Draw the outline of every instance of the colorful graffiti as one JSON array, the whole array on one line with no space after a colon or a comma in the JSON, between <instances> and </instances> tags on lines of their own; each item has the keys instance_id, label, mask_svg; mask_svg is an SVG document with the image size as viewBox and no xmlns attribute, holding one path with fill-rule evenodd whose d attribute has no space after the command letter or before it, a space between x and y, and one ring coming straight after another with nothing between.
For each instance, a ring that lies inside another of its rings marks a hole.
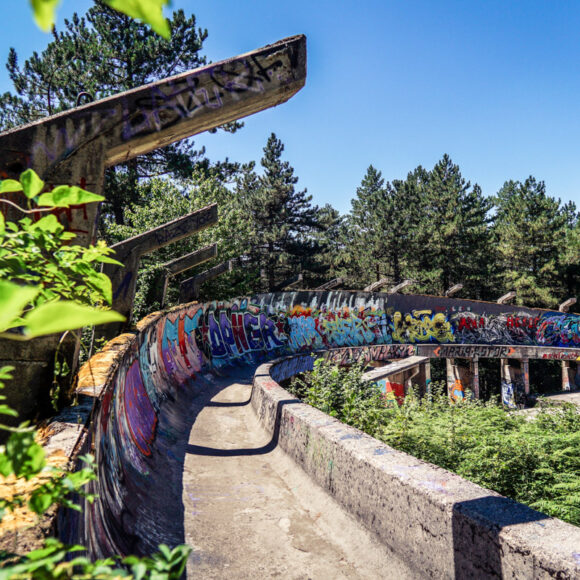
<instances>
[{"instance_id":1,"label":"colorful graffiti","mask_svg":"<svg viewBox=\"0 0 580 580\"><path fill-rule=\"evenodd\" d=\"M445 314L440 312L435 314L430 310L414 310L410 313L404 314L398 311L393 314L393 341L403 343L414 343L435 342L440 343L451 342L455 342L455 337L453 333L452 325Z\"/></svg>"},{"instance_id":2,"label":"colorful graffiti","mask_svg":"<svg viewBox=\"0 0 580 580\"><path fill-rule=\"evenodd\" d=\"M377 381L377 384L381 390L383 394L387 405L392 404L395 402L400 405L402 404L405 398L405 387L403 383L400 383L391 381L387 378Z\"/></svg>"},{"instance_id":3,"label":"colorful graffiti","mask_svg":"<svg viewBox=\"0 0 580 580\"><path fill-rule=\"evenodd\" d=\"M312 365L312 350L340 365L411 357L423 348L440 349L433 356L509 356L513 345L559 346L558 358L567 359L565 349L580 344L578 315L520 309L511 311L505 306L409 295L368 297L352 293L330 292L320 293L298 292L187 306L150 320L118 365L105 390L85 449L94 449L99 470L99 482L91 482L89 491L99 497L85 512L75 536L67 539L84 543L95 558L114 553L147 553L160 543L181 543L163 536L162 525L143 512L143 505L150 505L157 485L165 490L170 477L180 481L182 467L174 445L189 432L187 404L211 380L210 373L230 365L250 364L291 354L300 355L275 366L274 374L281 380ZM507 406L518 405L522 380L503 372L502 397ZM404 397L404 383L393 377L383 385L386 398L397 401ZM465 397L463 375L448 372L451 398L458 399ZM177 517L168 509L157 518Z\"/></svg>"},{"instance_id":4,"label":"colorful graffiti","mask_svg":"<svg viewBox=\"0 0 580 580\"><path fill-rule=\"evenodd\" d=\"M554 312L542 316L539 321L537 329L537 344L541 345L550 346L576 347L580 345L580 316L574 314Z\"/></svg>"}]
</instances>

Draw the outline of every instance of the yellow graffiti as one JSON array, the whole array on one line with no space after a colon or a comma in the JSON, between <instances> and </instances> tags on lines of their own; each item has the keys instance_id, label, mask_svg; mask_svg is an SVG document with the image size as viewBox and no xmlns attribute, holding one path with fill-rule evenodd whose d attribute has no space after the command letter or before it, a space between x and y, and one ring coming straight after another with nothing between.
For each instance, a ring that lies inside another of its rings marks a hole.
<instances>
[{"instance_id":1,"label":"yellow graffiti","mask_svg":"<svg viewBox=\"0 0 580 580\"><path fill-rule=\"evenodd\" d=\"M431 310L415 310L404 315L398 311L393 314L393 341L404 343L429 342L434 341L442 343L450 342L454 342L455 338L453 334L451 323L447 321L444 313L438 313L434 315Z\"/></svg>"}]
</instances>

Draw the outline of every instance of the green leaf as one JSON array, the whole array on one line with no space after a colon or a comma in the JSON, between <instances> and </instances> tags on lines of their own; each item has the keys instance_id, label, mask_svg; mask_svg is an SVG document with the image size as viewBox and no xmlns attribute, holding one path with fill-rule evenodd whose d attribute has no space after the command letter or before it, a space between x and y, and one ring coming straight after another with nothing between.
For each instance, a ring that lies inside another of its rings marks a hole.
<instances>
[{"instance_id":1,"label":"green leaf","mask_svg":"<svg viewBox=\"0 0 580 580\"><path fill-rule=\"evenodd\" d=\"M5 193L22 191L23 188L20 182L12 179L7 179L0 181L0 193Z\"/></svg>"},{"instance_id":2,"label":"green leaf","mask_svg":"<svg viewBox=\"0 0 580 580\"><path fill-rule=\"evenodd\" d=\"M163 16L162 12L163 6L169 3L169 0L104 0L112 8L150 25L152 29L165 39L170 39L171 33L168 22Z\"/></svg>"},{"instance_id":3,"label":"green leaf","mask_svg":"<svg viewBox=\"0 0 580 580\"><path fill-rule=\"evenodd\" d=\"M7 477L13 473L13 467L11 461L5 453L0 453L0 475Z\"/></svg>"},{"instance_id":4,"label":"green leaf","mask_svg":"<svg viewBox=\"0 0 580 580\"><path fill-rule=\"evenodd\" d=\"M5 404L0 404L0 414L16 417L18 416L18 412L16 410Z\"/></svg>"},{"instance_id":5,"label":"green leaf","mask_svg":"<svg viewBox=\"0 0 580 580\"><path fill-rule=\"evenodd\" d=\"M20 175L20 182L21 182L23 191L27 198L31 199L37 196L41 192L44 187L44 183L36 173L32 169L28 169Z\"/></svg>"},{"instance_id":6,"label":"green leaf","mask_svg":"<svg viewBox=\"0 0 580 580\"><path fill-rule=\"evenodd\" d=\"M21 286L5 281L0 281L0 333L12 327L22 313L25 307L34 300L40 291L40 288L31 286Z\"/></svg>"},{"instance_id":7,"label":"green leaf","mask_svg":"<svg viewBox=\"0 0 580 580\"><path fill-rule=\"evenodd\" d=\"M84 305L69 301L57 301L43 304L29 312L24 318L25 334L29 338L72 330L88 326L124 321L125 317L119 313L111 310L100 310Z\"/></svg>"},{"instance_id":8,"label":"green leaf","mask_svg":"<svg viewBox=\"0 0 580 580\"><path fill-rule=\"evenodd\" d=\"M38 200L38 205L52 207L64 207L66 208L70 206L102 201L105 199L103 196L86 191L77 186L68 186L63 185L55 187L51 192L43 193Z\"/></svg>"},{"instance_id":9,"label":"green leaf","mask_svg":"<svg viewBox=\"0 0 580 580\"><path fill-rule=\"evenodd\" d=\"M103 298L108 304L112 304L112 284L110 279L107 275L103 273L94 272L86 278L86 283L97 291Z\"/></svg>"},{"instance_id":10,"label":"green leaf","mask_svg":"<svg viewBox=\"0 0 580 580\"><path fill-rule=\"evenodd\" d=\"M62 225L54 215L51 214L43 217L32 225L30 229L35 229L45 231L45 232L56 233L63 230L64 228Z\"/></svg>"},{"instance_id":11,"label":"green leaf","mask_svg":"<svg viewBox=\"0 0 580 580\"><path fill-rule=\"evenodd\" d=\"M48 510L52 503L53 503L53 499L51 495L47 493L33 493L28 503L29 506L32 511L38 514L41 514Z\"/></svg>"},{"instance_id":12,"label":"green leaf","mask_svg":"<svg viewBox=\"0 0 580 580\"><path fill-rule=\"evenodd\" d=\"M4 217L2 213L0 213L0 241L4 238L5 234L5 221Z\"/></svg>"},{"instance_id":13,"label":"green leaf","mask_svg":"<svg viewBox=\"0 0 580 580\"><path fill-rule=\"evenodd\" d=\"M55 21L56 9L61 0L30 0L30 3L33 10L35 22L39 28L45 32L50 32Z\"/></svg>"}]
</instances>

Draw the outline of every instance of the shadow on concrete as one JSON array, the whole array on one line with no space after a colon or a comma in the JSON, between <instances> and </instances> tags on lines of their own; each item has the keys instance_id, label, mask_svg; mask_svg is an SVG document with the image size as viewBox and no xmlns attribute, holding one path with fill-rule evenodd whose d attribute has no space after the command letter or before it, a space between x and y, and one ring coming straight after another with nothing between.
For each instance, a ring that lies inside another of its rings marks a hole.
<instances>
[{"instance_id":1,"label":"shadow on concrete","mask_svg":"<svg viewBox=\"0 0 580 580\"><path fill-rule=\"evenodd\" d=\"M241 407L246 406L250 403L251 399L251 396L248 400L241 402L218 402L210 401L204 406L209 407Z\"/></svg>"},{"instance_id":2,"label":"shadow on concrete","mask_svg":"<svg viewBox=\"0 0 580 580\"><path fill-rule=\"evenodd\" d=\"M468 578L503 578L502 565L502 549L499 536L502 529L506 527L520 524L533 523L543 527L541 520L548 520L548 516L507 498L499 496L488 496L480 498L456 503L453 507L452 527L454 556L455 578L458 580Z\"/></svg>"},{"instance_id":3,"label":"shadow on concrete","mask_svg":"<svg viewBox=\"0 0 580 580\"><path fill-rule=\"evenodd\" d=\"M267 454L275 449L278 442L283 406L290 404L302 403L299 399L288 399L277 402L275 424L272 438L269 443L261 447L255 448L220 449L188 444L186 449L186 453L194 455L222 457L251 456ZM250 401L243 403L231 403L213 404L213 406L239 406L247 404ZM206 406L212 406L211 403Z\"/></svg>"}]
</instances>

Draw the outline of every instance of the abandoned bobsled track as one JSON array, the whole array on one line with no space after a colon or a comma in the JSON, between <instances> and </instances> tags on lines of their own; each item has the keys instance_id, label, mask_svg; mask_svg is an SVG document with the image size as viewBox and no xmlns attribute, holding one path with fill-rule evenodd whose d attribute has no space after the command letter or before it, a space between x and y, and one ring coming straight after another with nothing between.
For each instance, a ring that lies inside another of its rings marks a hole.
<instances>
[{"instance_id":1,"label":"abandoned bobsled track","mask_svg":"<svg viewBox=\"0 0 580 580\"><path fill-rule=\"evenodd\" d=\"M253 296L225 303L189 304L147 317L137 325L137 332L116 337L81 370L78 392L95 400L93 415L76 452L94 451L100 478L90 484L98 499L81 514L60 514L59 530L64 539L86 544L92 556L153 552L159 543L187 543L195 547L187 569L191 575L245 577L244 562L266 575L289 577L376 577L377 568L383 577L574 578L580 576L580 530L482 488L451 473L393 449L299 401L278 384L313 367L312 352L344 365L360 359L374 363L415 356L435 347L434 358L444 347L452 354L504 357L553 357L579 353L562 342L570 341L571 315L489 303L423 296L307 291ZM488 343L490 326L497 330L503 324L502 344ZM419 330L430 333L421 344L416 344ZM479 322L474 326L461 321L471 317ZM513 325L512 319L534 322Z\"/></svg>"},{"instance_id":2,"label":"abandoned bobsled track","mask_svg":"<svg viewBox=\"0 0 580 580\"><path fill-rule=\"evenodd\" d=\"M393 578L413 578L408 568L382 544L344 512L330 496L311 484L308 478L278 446L272 436L261 427L250 404L252 373L251 366L229 372L210 384L206 392L197 399L192 410L196 417L186 450L183 481L185 541L194 548L188 571L192 577L221 578L279 577L284 578L384 578L386 569Z\"/></svg>"}]
</instances>

